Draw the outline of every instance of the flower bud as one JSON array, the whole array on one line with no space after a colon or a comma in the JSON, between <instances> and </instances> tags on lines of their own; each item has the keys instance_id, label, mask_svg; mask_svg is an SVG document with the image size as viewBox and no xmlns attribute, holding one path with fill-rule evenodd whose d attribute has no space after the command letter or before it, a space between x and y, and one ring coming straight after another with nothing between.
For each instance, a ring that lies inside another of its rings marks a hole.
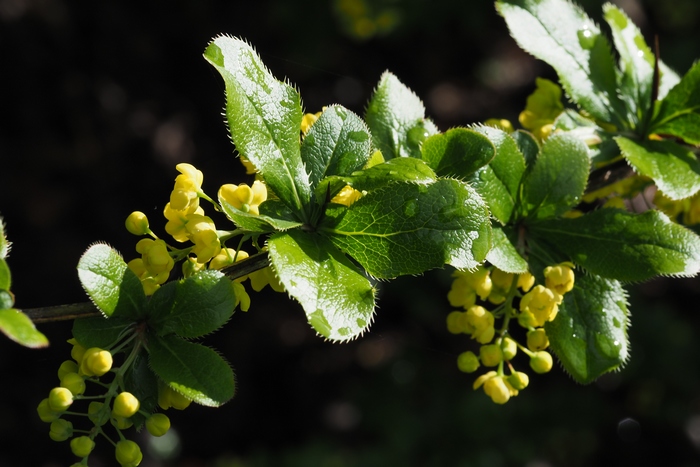
<instances>
[{"instance_id":1,"label":"flower bud","mask_svg":"<svg viewBox=\"0 0 700 467\"><path fill-rule=\"evenodd\" d=\"M471 351L467 351L462 353L458 356L457 363L459 370L466 373L471 373L477 370L480 365L478 357Z\"/></svg>"},{"instance_id":2,"label":"flower bud","mask_svg":"<svg viewBox=\"0 0 700 467\"><path fill-rule=\"evenodd\" d=\"M73 454L79 457L87 457L91 453L95 446L95 442L91 438L87 436L80 436L71 440L70 444Z\"/></svg>"},{"instance_id":3,"label":"flower bud","mask_svg":"<svg viewBox=\"0 0 700 467\"><path fill-rule=\"evenodd\" d=\"M75 396L85 393L86 385L83 377L77 373L68 373L60 380L60 386L69 390Z\"/></svg>"},{"instance_id":4,"label":"flower bud","mask_svg":"<svg viewBox=\"0 0 700 467\"><path fill-rule=\"evenodd\" d=\"M67 341L73 345L71 352L71 356L79 365L82 360L84 354L86 350L86 348L79 344L76 339L72 338Z\"/></svg>"},{"instance_id":5,"label":"flower bud","mask_svg":"<svg viewBox=\"0 0 700 467\"><path fill-rule=\"evenodd\" d=\"M533 351L537 351L546 349L549 345L549 340L544 328L537 328L527 333L527 348Z\"/></svg>"},{"instance_id":6,"label":"flower bud","mask_svg":"<svg viewBox=\"0 0 700 467\"><path fill-rule=\"evenodd\" d=\"M76 362L72 360L65 360L60 366L58 370L58 377L60 381L64 376L69 373L78 373L79 368Z\"/></svg>"},{"instance_id":7,"label":"flower bud","mask_svg":"<svg viewBox=\"0 0 700 467\"><path fill-rule=\"evenodd\" d=\"M509 337L505 337L501 343L501 348L503 355L503 360L509 361L514 358L517 352L517 345L515 341Z\"/></svg>"},{"instance_id":8,"label":"flower bud","mask_svg":"<svg viewBox=\"0 0 700 467\"><path fill-rule=\"evenodd\" d=\"M130 428L133 424L133 422L128 418L120 417L116 416L112 416L110 419L111 424L115 427L120 430L124 430Z\"/></svg>"},{"instance_id":9,"label":"flower bud","mask_svg":"<svg viewBox=\"0 0 700 467\"><path fill-rule=\"evenodd\" d=\"M142 452L139 447L135 442L128 440L121 440L116 444L115 455L116 459L121 467L135 467L139 465L143 458Z\"/></svg>"},{"instance_id":10,"label":"flower bud","mask_svg":"<svg viewBox=\"0 0 700 467\"><path fill-rule=\"evenodd\" d=\"M517 371L508 376L507 381L515 390L522 390L526 388L529 383L529 378L527 374L522 372L517 372Z\"/></svg>"},{"instance_id":11,"label":"flower bud","mask_svg":"<svg viewBox=\"0 0 700 467\"><path fill-rule=\"evenodd\" d=\"M168 408L172 407L178 410L183 410L190 405L191 401L181 394L175 391L168 386L160 386L158 394L158 404L163 410L167 410Z\"/></svg>"},{"instance_id":12,"label":"flower bud","mask_svg":"<svg viewBox=\"0 0 700 467\"><path fill-rule=\"evenodd\" d=\"M147 431L152 435L158 437L162 436L167 433L170 427L170 419L166 415L159 413L154 413L148 418L147 418L145 423Z\"/></svg>"},{"instance_id":13,"label":"flower bud","mask_svg":"<svg viewBox=\"0 0 700 467\"><path fill-rule=\"evenodd\" d=\"M545 351L538 351L533 354L530 360L530 366L535 372L540 374L549 372L553 365L552 355Z\"/></svg>"},{"instance_id":14,"label":"flower bud","mask_svg":"<svg viewBox=\"0 0 700 467\"><path fill-rule=\"evenodd\" d=\"M111 368L113 363L113 359L110 352L96 347L94 347L87 350L80 368L87 376L101 376L107 373Z\"/></svg>"},{"instance_id":15,"label":"flower bud","mask_svg":"<svg viewBox=\"0 0 700 467\"><path fill-rule=\"evenodd\" d=\"M481 346L480 353L480 359L483 365L487 367L492 367L498 365L503 359L503 353L500 346L496 344L490 344Z\"/></svg>"},{"instance_id":16,"label":"flower bud","mask_svg":"<svg viewBox=\"0 0 700 467\"><path fill-rule=\"evenodd\" d=\"M147 216L143 212L137 211L133 211L127 218L125 222L125 226L128 232L138 236L148 234L149 230L149 222Z\"/></svg>"},{"instance_id":17,"label":"flower bud","mask_svg":"<svg viewBox=\"0 0 700 467\"><path fill-rule=\"evenodd\" d=\"M473 389L475 390L482 386L486 381L492 378L496 377L497 374L496 371L490 371L480 376L474 381L473 385Z\"/></svg>"},{"instance_id":18,"label":"flower bud","mask_svg":"<svg viewBox=\"0 0 700 467\"><path fill-rule=\"evenodd\" d=\"M51 439L58 442L67 440L69 438L73 435L73 427L71 422L64 419L57 419L51 423L49 435Z\"/></svg>"},{"instance_id":19,"label":"flower bud","mask_svg":"<svg viewBox=\"0 0 700 467\"><path fill-rule=\"evenodd\" d=\"M49 400L50 399L46 398L41 401L37 407L37 412L41 420L46 423L50 423L60 418L60 412L56 412L51 409L49 405Z\"/></svg>"},{"instance_id":20,"label":"flower bud","mask_svg":"<svg viewBox=\"0 0 700 467\"><path fill-rule=\"evenodd\" d=\"M113 404L112 413L112 417L117 417L128 418L137 413L140 407L140 402L134 395L128 392L122 392L116 396Z\"/></svg>"},{"instance_id":21,"label":"flower bud","mask_svg":"<svg viewBox=\"0 0 700 467\"><path fill-rule=\"evenodd\" d=\"M69 389L61 387L54 387L50 392L48 399L49 408L55 412L62 412L68 409L73 402L73 395Z\"/></svg>"}]
</instances>

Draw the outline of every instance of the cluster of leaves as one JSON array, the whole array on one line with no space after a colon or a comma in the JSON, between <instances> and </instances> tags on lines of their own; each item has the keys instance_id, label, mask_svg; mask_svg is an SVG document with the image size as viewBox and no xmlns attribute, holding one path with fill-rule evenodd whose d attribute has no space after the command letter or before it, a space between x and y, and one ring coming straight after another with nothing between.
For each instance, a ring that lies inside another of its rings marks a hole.
<instances>
[{"instance_id":1,"label":"cluster of leaves","mask_svg":"<svg viewBox=\"0 0 700 467\"><path fill-rule=\"evenodd\" d=\"M373 319L376 293L370 277L388 279L407 274L416 274L448 264L458 268L473 268L484 260L492 241L487 205L468 183L439 176L445 167L460 163L458 147L469 146L484 164L496 154L493 144L475 131L463 129L437 144L424 156L420 149L421 141L438 130L424 118L424 109L418 98L389 73L384 75L370 104L366 121L339 105L328 106L301 140L299 130L303 114L300 97L294 88L274 78L251 47L243 41L221 35L208 46L204 56L222 74L226 87L226 115L231 136L239 154L252 163L276 197L261 204L259 216L242 212L220 199L221 206L236 225L252 236L270 234L267 242L271 263L288 293L302 304L311 325L320 335L335 341L351 340L365 331ZM330 201L346 184L363 193L361 198L349 206L335 204ZM367 167L374 147L380 149L386 162ZM473 172L479 165L471 160L464 169Z\"/></svg>"},{"instance_id":2,"label":"cluster of leaves","mask_svg":"<svg viewBox=\"0 0 700 467\"><path fill-rule=\"evenodd\" d=\"M127 335L135 334L132 344L138 352L124 376L125 389L135 395L141 403L141 409L150 414L158 405L158 385L163 383L187 398L204 406L220 406L234 395L234 375L228 363L211 348L188 340L199 338L221 327L232 315L235 304L235 296L231 282L220 271L206 270L182 280L169 282L158 289L151 297L147 298L139 278L131 271L118 253L107 245L98 243L89 248L80 259L78 270L80 282L94 303L108 319L97 317L74 320L73 335L83 347L107 348Z\"/></svg>"},{"instance_id":3,"label":"cluster of leaves","mask_svg":"<svg viewBox=\"0 0 700 467\"><path fill-rule=\"evenodd\" d=\"M10 269L5 259L9 253L10 245L6 238L4 231L4 225L0 217L0 332L4 333L7 337L20 344L32 348L39 348L48 346L48 339L40 332L35 327L32 321L23 313L14 307L14 296L10 290L12 281Z\"/></svg>"},{"instance_id":4,"label":"cluster of leaves","mask_svg":"<svg viewBox=\"0 0 700 467\"><path fill-rule=\"evenodd\" d=\"M619 60L615 63L610 42L595 23L577 5L561 0L498 0L497 7L507 24L513 37L523 49L552 66L569 97L581 111L567 110L555 121L555 128L596 135L600 142L592 147L592 161L595 167L607 165L623 157L638 174L649 177L666 196L674 200L686 198L700 191L700 167L696 155L700 137L700 63L696 63L682 79L654 54L637 27L622 10L611 4L603 5L604 17L610 29Z\"/></svg>"}]
</instances>

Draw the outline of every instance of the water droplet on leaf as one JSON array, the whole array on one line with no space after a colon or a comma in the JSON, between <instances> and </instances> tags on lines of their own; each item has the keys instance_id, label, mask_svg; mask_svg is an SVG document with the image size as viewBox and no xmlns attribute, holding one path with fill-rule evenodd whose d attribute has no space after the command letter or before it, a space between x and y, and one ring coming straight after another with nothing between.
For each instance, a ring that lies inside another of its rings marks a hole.
<instances>
[{"instance_id":1,"label":"water droplet on leaf","mask_svg":"<svg viewBox=\"0 0 700 467\"><path fill-rule=\"evenodd\" d=\"M584 25L583 28L579 29L577 32L578 39L580 44L582 48L587 49L591 49L595 44L598 34L590 29L588 25Z\"/></svg>"}]
</instances>

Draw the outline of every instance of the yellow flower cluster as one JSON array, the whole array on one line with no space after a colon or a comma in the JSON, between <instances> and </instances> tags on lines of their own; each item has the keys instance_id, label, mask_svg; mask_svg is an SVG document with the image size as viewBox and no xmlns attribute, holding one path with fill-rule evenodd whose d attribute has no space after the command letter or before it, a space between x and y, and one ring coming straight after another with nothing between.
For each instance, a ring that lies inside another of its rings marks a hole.
<instances>
[{"instance_id":1,"label":"yellow flower cluster","mask_svg":"<svg viewBox=\"0 0 700 467\"><path fill-rule=\"evenodd\" d=\"M452 306L459 307L464 311L452 311L447 317L447 330L453 334L466 334L480 344L478 355L472 351L463 352L458 356L457 363L459 370L468 373L475 372L480 366L497 368L480 376L474 383L474 390L483 387L486 394L496 403L503 404L527 386L529 381L527 374L515 370L511 362L519 350L528 356L531 369L537 373L545 373L551 370L553 363L551 354L545 350L550 344L544 327L545 323L555 319L564 294L573 289L575 277L572 263L562 263L544 268L544 285L535 285L535 277L529 273L517 275L504 272L494 267L480 267L471 272L456 271L448 299ZM510 333L508 328L510 320L515 320L527 330L526 345L517 342ZM514 307L515 299L519 299L518 307ZM511 374L505 375L506 365ZM487 306L495 308L488 311Z\"/></svg>"}]
</instances>

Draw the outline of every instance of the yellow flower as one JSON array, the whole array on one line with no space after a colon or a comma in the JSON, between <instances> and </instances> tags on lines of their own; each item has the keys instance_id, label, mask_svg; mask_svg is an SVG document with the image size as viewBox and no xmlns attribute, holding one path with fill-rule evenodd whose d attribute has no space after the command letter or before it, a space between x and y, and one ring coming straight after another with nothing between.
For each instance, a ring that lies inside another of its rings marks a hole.
<instances>
[{"instance_id":1,"label":"yellow flower","mask_svg":"<svg viewBox=\"0 0 700 467\"><path fill-rule=\"evenodd\" d=\"M561 295L572 290L574 286L575 276L573 269L574 265L568 262L565 262L558 265L546 267L544 270L545 282L546 287Z\"/></svg>"},{"instance_id":2,"label":"yellow flower","mask_svg":"<svg viewBox=\"0 0 700 467\"><path fill-rule=\"evenodd\" d=\"M218 194L219 198L223 200L238 210L255 215L259 215L259 205L267 199L267 188L263 182L256 180L251 187L244 183L238 185L230 184L226 184L221 187Z\"/></svg>"},{"instance_id":3,"label":"yellow flower","mask_svg":"<svg viewBox=\"0 0 700 467\"><path fill-rule=\"evenodd\" d=\"M268 284L274 291L279 292L284 291L284 287L275 273L270 266L253 272L248 275L253 289L257 292L261 291Z\"/></svg>"},{"instance_id":4,"label":"yellow flower","mask_svg":"<svg viewBox=\"0 0 700 467\"><path fill-rule=\"evenodd\" d=\"M221 246L214 222L209 217L196 214L188 216L188 221L185 227L188 233L188 237L194 244L192 251L197 257L197 263L204 263L208 261L213 257L219 254Z\"/></svg>"},{"instance_id":5,"label":"yellow flower","mask_svg":"<svg viewBox=\"0 0 700 467\"><path fill-rule=\"evenodd\" d=\"M319 112L314 114L310 113L304 114L301 124L301 131L304 135L308 132L311 127L318 119L321 116L322 112Z\"/></svg>"},{"instance_id":6,"label":"yellow flower","mask_svg":"<svg viewBox=\"0 0 700 467\"><path fill-rule=\"evenodd\" d=\"M188 240L188 234L186 229L186 225L189 220L189 216L194 215L204 215L204 211L201 207L192 205L187 210L179 211L172 208L170 203L166 203L163 214L168 221L165 227L166 232L179 242L184 242Z\"/></svg>"},{"instance_id":7,"label":"yellow flower","mask_svg":"<svg viewBox=\"0 0 700 467\"><path fill-rule=\"evenodd\" d=\"M508 133L512 133L514 131L514 127L510 121L506 119L500 119L493 118L487 119L484 123L484 125L500 129Z\"/></svg>"},{"instance_id":8,"label":"yellow flower","mask_svg":"<svg viewBox=\"0 0 700 467\"><path fill-rule=\"evenodd\" d=\"M494 402L498 404L504 404L511 398L511 390L506 383L503 376L497 376L487 379L484 383L484 391L492 400Z\"/></svg>"},{"instance_id":9,"label":"yellow flower","mask_svg":"<svg viewBox=\"0 0 700 467\"><path fill-rule=\"evenodd\" d=\"M474 329L472 332L472 338L476 339L479 343L486 344L492 340L495 334L494 323L494 315L481 306L471 306L466 313L466 319L468 324Z\"/></svg>"},{"instance_id":10,"label":"yellow flower","mask_svg":"<svg viewBox=\"0 0 700 467\"><path fill-rule=\"evenodd\" d=\"M199 194L201 191L201 187L203 180L203 173L190 164L183 163L176 165L176 169L182 173L175 178L175 185L170 198L170 204L172 209L180 211L187 210L193 205L198 206Z\"/></svg>"},{"instance_id":11,"label":"yellow flower","mask_svg":"<svg viewBox=\"0 0 700 467\"><path fill-rule=\"evenodd\" d=\"M537 285L529 292L522 297L520 304L520 311L524 313L528 312L532 314L534 319L534 325L537 327L542 327L546 321L552 321L556 316L558 312L558 306L562 300L562 296L548 288L541 285Z\"/></svg>"},{"instance_id":12,"label":"yellow flower","mask_svg":"<svg viewBox=\"0 0 700 467\"><path fill-rule=\"evenodd\" d=\"M168 273L174 267L174 261L170 255L167 246L163 240L154 240L146 238L139 241L136 246L136 251L142 255L143 266L152 276L156 276L162 273Z\"/></svg>"}]
</instances>

